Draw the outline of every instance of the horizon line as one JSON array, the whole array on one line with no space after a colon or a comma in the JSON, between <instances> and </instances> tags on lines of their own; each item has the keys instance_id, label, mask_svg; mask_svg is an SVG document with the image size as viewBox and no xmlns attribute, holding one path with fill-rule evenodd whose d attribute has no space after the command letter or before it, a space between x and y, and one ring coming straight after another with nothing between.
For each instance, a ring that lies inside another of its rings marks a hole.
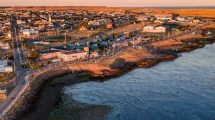
<instances>
[{"instance_id":1,"label":"horizon line","mask_svg":"<svg viewBox=\"0 0 215 120\"><path fill-rule=\"evenodd\" d=\"M97 5L99 6L95 5L95 6L90 5L86 5L80 6L82 5L78 6L80 5L73 5L69 6L63 5L56 6L58 5L28 5L30 6L22 5L24 6L20 5L18 6L0 6L1 7L108 7L112 8L110 7L125 8L160 8L164 7L171 8L186 7L184 8L188 7L186 8L193 7L191 8L196 7L198 8L205 7L215 8L215 6L103 6L101 5L102 6Z\"/></svg>"}]
</instances>

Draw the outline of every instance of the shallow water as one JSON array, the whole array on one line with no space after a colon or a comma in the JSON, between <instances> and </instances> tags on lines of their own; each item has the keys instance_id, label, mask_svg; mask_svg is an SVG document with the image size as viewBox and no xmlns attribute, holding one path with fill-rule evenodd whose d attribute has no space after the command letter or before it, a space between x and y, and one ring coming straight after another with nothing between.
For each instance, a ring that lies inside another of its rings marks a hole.
<instances>
[{"instance_id":1,"label":"shallow water","mask_svg":"<svg viewBox=\"0 0 215 120\"><path fill-rule=\"evenodd\" d=\"M67 99L73 99L88 104L107 105L113 108L111 112L107 116L107 120L150 120L157 119L166 120L170 119L187 120L215 120L215 43L189 53L183 53L181 57L173 61L165 62L148 69L138 68L122 76L101 83L97 82L87 82L75 85L65 87L63 91L67 97Z\"/></svg>"}]
</instances>

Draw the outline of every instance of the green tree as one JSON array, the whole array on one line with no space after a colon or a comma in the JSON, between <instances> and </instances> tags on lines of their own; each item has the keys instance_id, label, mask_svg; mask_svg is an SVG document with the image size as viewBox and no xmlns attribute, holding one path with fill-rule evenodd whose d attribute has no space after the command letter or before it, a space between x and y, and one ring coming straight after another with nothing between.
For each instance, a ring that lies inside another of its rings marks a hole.
<instances>
[{"instance_id":1,"label":"green tree","mask_svg":"<svg viewBox=\"0 0 215 120\"><path fill-rule=\"evenodd\" d=\"M28 58L35 60L38 58L39 58L39 52L38 51L33 49L33 50L30 51L27 56L28 56Z\"/></svg>"},{"instance_id":2,"label":"green tree","mask_svg":"<svg viewBox=\"0 0 215 120\"><path fill-rule=\"evenodd\" d=\"M113 33L112 35L114 39L115 37L115 39L119 38L119 35L117 33Z\"/></svg>"},{"instance_id":3,"label":"green tree","mask_svg":"<svg viewBox=\"0 0 215 120\"><path fill-rule=\"evenodd\" d=\"M43 63L35 63L31 62L29 65L31 69L38 69L42 67L43 65Z\"/></svg>"},{"instance_id":4,"label":"green tree","mask_svg":"<svg viewBox=\"0 0 215 120\"><path fill-rule=\"evenodd\" d=\"M80 22L78 26L79 26L79 28L83 27L88 28L89 26L88 27L88 22L84 20Z\"/></svg>"}]
</instances>

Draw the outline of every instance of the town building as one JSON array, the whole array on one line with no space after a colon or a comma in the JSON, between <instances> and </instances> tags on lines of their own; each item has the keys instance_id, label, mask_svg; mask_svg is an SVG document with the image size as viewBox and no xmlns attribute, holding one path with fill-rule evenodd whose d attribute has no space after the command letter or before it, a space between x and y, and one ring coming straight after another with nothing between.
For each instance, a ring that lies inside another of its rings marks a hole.
<instances>
[{"instance_id":1,"label":"town building","mask_svg":"<svg viewBox=\"0 0 215 120\"><path fill-rule=\"evenodd\" d=\"M180 22L182 22L186 20L184 17L177 17L176 19Z\"/></svg>"},{"instance_id":2,"label":"town building","mask_svg":"<svg viewBox=\"0 0 215 120\"><path fill-rule=\"evenodd\" d=\"M87 28L83 26L79 28L79 31L86 31L87 29Z\"/></svg>"},{"instance_id":3,"label":"town building","mask_svg":"<svg viewBox=\"0 0 215 120\"><path fill-rule=\"evenodd\" d=\"M23 31L23 35L28 36L35 34L39 34L39 31L36 29L24 29Z\"/></svg>"},{"instance_id":4,"label":"town building","mask_svg":"<svg viewBox=\"0 0 215 120\"><path fill-rule=\"evenodd\" d=\"M0 60L0 72L12 72L13 70L12 66L10 66L8 65L9 61L7 60Z\"/></svg>"},{"instance_id":5,"label":"town building","mask_svg":"<svg viewBox=\"0 0 215 120\"><path fill-rule=\"evenodd\" d=\"M6 42L0 42L0 48L4 50L6 50L10 49L10 46L8 42L4 43Z\"/></svg>"},{"instance_id":6,"label":"town building","mask_svg":"<svg viewBox=\"0 0 215 120\"><path fill-rule=\"evenodd\" d=\"M166 27L160 26L157 27L153 26L146 26L143 28L143 32L152 33L165 33L166 31Z\"/></svg>"},{"instance_id":7,"label":"town building","mask_svg":"<svg viewBox=\"0 0 215 120\"><path fill-rule=\"evenodd\" d=\"M111 23L107 23L106 27L107 29L111 29L113 26L113 24Z\"/></svg>"},{"instance_id":8,"label":"town building","mask_svg":"<svg viewBox=\"0 0 215 120\"><path fill-rule=\"evenodd\" d=\"M166 31L166 27L160 26L155 28L155 32L160 33L165 33Z\"/></svg>"},{"instance_id":9,"label":"town building","mask_svg":"<svg viewBox=\"0 0 215 120\"><path fill-rule=\"evenodd\" d=\"M96 51L90 53L90 58L95 58L99 57L99 53Z\"/></svg>"},{"instance_id":10,"label":"town building","mask_svg":"<svg viewBox=\"0 0 215 120\"><path fill-rule=\"evenodd\" d=\"M58 50L43 50L45 51L40 51L40 55L39 60L44 60L57 59L59 55L61 52Z\"/></svg>"},{"instance_id":11,"label":"town building","mask_svg":"<svg viewBox=\"0 0 215 120\"><path fill-rule=\"evenodd\" d=\"M84 51L79 52L81 51L72 51L70 52L63 52L59 54L58 58L62 61L67 62L76 60L81 59L86 59L89 55L89 53Z\"/></svg>"},{"instance_id":12,"label":"town building","mask_svg":"<svg viewBox=\"0 0 215 120\"><path fill-rule=\"evenodd\" d=\"M172 14L156 14L155 16L157 20L171 20L172 18Z\"/></svg>"},{"instance_id":13,"label":"town building","mask_svg":"<svg viewBox=\"0 0 215 120\"><path fill-rule=\"evenodd\" d=\"M198 19L193 19L192 22L195 23L199 23L201 21Z\"/></svg>"},{"instance_id":14,"label":"town building","mask_svg":"<svg viewBox=\"0 0 215 120\"><path fill-rule=\"evenodd\" d=\"M89 46L85 46L87 47L84 47L84 51L89 52L90 51L90 47Z\"/></svg>"},{"instance_id":15,"label":"town building","mask_svg":"<svg viewBox=\"0 0 215 120\"><path fill-rule=\"evenodd\" d=\"M25 25L26 24L25 21L19 20L17 20L17 24L20 25Z\"/></svg>"},{"instance_id":16,"label":"town building","mask_svg":"<svg viewBox=\"0 0 215 120\"><path fill-rule=\"evenodd\" d=\"M155 28L154 26L146 26L143 28L143 32L153 32Z\"/></svg>"},{"instance_id":17,"label":"town building","mask_svg":"<svg viewBox=\"0 0 215 120\"><path fill-rule=\"evenodd\" d=\"M60 59L62 61L66 62L75 60L80 59L84 59L88 57L89 56L89 52L87 51L79 51L75 50L77 51L71 50L56 49L52 49L50 50L46 50L40 51L40 55L39 60L47 60Z\"/></svg>"},{"instance_id":18,"label":"town building","mask_svg":"<svg viewBox=\"0 0 215 120\"><path fill-rule=\"evenodd\" d=\"M153 22L155 23L165 23L161 20L158 19Z\"/></svg>"},{"instance_id":19,"label":"town building","mask_svg":"<svg viewBox=\"0 0 215 120\"><path fill-rule=\"evenodd\" d=\"M0 89L0 98L1 100L5 100L7 97L7 90L5 89Z\"/></svg>"},{"instance_id":20,"label":"town building","mask_svg":"<svg viewBox=\"0 0 215 120\"><path fill-rule=\"evenodd\" d=\"M8 32L7 35L8 38L12 38L12 33L10 32Z\"/></svg>"}]
</instances>

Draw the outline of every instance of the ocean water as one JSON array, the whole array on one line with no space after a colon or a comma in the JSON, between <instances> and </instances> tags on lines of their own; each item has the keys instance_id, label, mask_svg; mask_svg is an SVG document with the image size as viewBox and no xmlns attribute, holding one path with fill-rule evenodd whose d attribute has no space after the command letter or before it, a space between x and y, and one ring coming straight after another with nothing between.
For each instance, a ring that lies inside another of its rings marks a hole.
<instances>
[{"instance_id":1,"label":"ocean water","mask_svg":"<svg viewBox=\"0 0 215 120\"><path fill-rule=\"evenodd\" d=\"M66 86L63 90L64 94L69 97L66 99L73 99L83 103L101 105L107 105L112 107L111 113L107 114L105 119L110 120L215 120L215 44L211 45L208 45L202 48L189 53L183 53L182 56L172 61L161 63L151 68L146 69L140 68L134 70L124 75L117 78L113 78L104 82L87 82L70 86Z\"/></svg>"}]
</instances>

